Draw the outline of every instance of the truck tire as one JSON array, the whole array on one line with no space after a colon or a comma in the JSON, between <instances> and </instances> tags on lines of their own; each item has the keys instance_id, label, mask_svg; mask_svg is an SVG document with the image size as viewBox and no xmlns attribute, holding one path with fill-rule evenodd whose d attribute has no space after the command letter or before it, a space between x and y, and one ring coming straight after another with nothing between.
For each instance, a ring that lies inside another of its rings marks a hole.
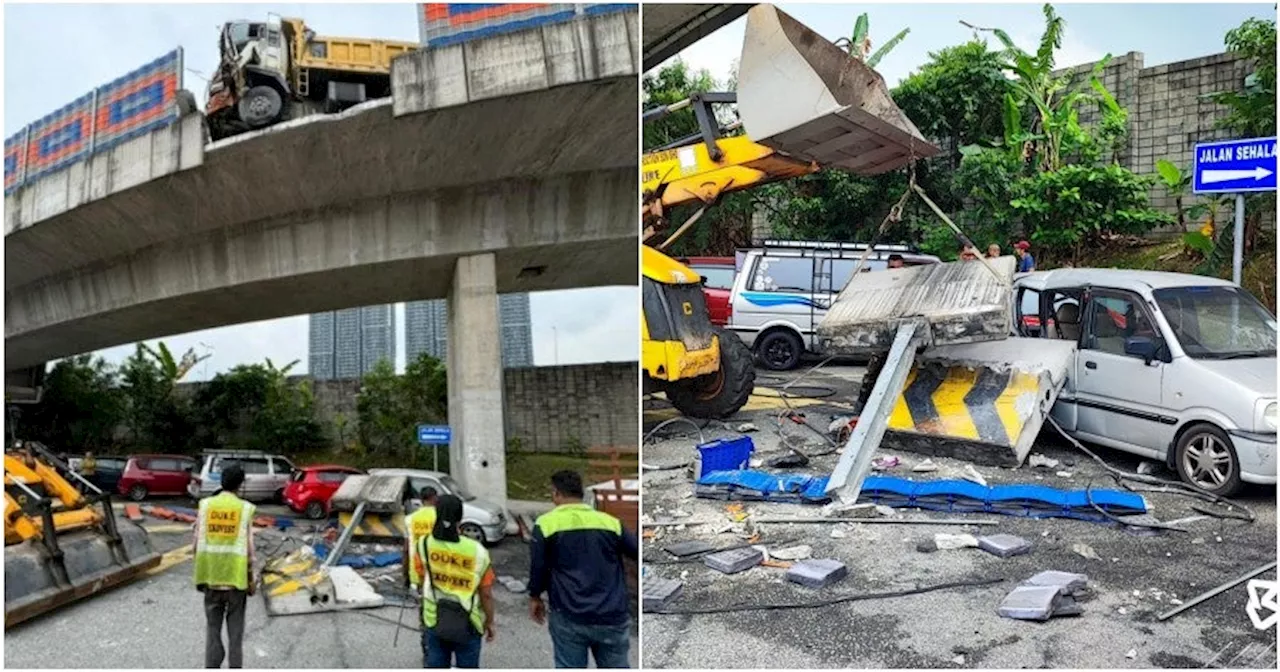
<instances>
[{"instance_id":1,"label":"truck tire","mask_svg":"<svg viewBox=\"0 0 1280 672\"><path fill-rule=\"evenodd\" d=\"M242 121L251 128L256 129L266 127L279 120L283 110L283 100L279 92L270 86L260 85L249 89L238 103L237 110Z\"/></svg>"},{"instance_id":2,"label":"truck tire","mask_svg":"<svg viewBox=\"0 0 1280 672\"><path fill-rule=\"evenodd\" d=\"M720 350L720 366L717 372L668 385L666 390L668 399L684 415L695 418L718 419L728 418L740 410L746 403L754 388L755 374L753 354L735 333L716 327Z\"/></svg>"}]
</instances>

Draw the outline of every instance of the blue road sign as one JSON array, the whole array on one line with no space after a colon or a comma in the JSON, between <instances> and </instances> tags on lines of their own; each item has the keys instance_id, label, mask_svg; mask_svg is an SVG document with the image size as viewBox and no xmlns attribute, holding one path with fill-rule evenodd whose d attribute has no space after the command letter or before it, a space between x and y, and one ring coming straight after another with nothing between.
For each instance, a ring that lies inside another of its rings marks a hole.
<instances>
[{"instance_id":1,"label":"blue road sign","mask_svg":"<svg viewBox=\"0 0 1280 672\"><path fill-rule=\"evenodd\" d=\"M420 444L428 445L431 444L441 444L446 445L451 442L451 428L447 426L418 425L418 440Z\"/></svg>"},{"instance_id":2,"label":"blue road sign","mask_svg":"<svg viewBox=\"0 0 1280 672\"><path fill-rule=\"evenodd\" d=\"M1277 170L1276 137L1221 141L1197 144L1194 151L1193 174L1193 192L1197 194L1277 191Z\"/></svg>"}]
</instances>

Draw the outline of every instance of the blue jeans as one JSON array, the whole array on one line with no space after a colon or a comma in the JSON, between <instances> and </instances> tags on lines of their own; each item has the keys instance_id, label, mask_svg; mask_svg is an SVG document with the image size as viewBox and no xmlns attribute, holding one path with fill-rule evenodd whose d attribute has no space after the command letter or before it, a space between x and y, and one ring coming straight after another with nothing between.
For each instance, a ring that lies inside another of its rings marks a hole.
<instances>
[{"instance_id":1,"label":"blue jeans","mask_svg":"<svg viewBox=\"0 0 1280 672\"><path fill-rule=\"evenodd\" d=\"M459 668L479 668L482 637L479 633L473 631L471 640L465 644L458 646L444 642L437 637L432 629L427 629L423 633L424 668L430 668L449 669L454 664Z\"/></svg>"},{"instance_id":2,"label":"blue jeans","mask_svg":"<svg viewBox=\"0 0 1280 672\"><path fill-rule=\"evenodd\" d=\"M629 668L629 650L630 624L612 625L585 625L574 622L562 614L552 611L549 616L549 630L553 645L555 668L586 668L588 664L588 651L594 659L596 668Z\"/></svg>"}]
</instances>

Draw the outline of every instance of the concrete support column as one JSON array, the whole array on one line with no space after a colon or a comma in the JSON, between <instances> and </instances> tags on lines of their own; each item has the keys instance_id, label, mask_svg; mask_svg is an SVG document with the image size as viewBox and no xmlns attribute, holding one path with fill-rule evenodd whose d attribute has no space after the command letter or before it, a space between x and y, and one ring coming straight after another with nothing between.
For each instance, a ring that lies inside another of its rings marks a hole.
<instances>
[{"instance_id":1,"label":"concrete support column","mask_svg":"<svg viewBox=\"0 0 1280 672\"><path fill-rule=\"evenodd\" d=\"M450 469L454 477L475 496L506 504L507 497L506 484L503 393L495 257L492 253L457 258L448 299L448 418L454 436L450 448Z\"/></svg>"}]
</instances>

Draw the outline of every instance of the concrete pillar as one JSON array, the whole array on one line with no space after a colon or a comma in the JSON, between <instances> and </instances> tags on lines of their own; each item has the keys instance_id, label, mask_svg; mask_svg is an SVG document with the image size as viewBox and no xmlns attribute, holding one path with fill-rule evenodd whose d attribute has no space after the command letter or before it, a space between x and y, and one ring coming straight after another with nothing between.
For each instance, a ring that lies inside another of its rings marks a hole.
<instances>
[{"instance_id":1,"label":"concrete pillar","mask_svg":"<svg viewBox=\"0 0 1280 672\"><path fill-rule=\"evenodd\" d=\"M505 504L507 498L506 483L503 393L495 261L493 253L458 258L448 299L448 416L453 435L450 451L450 469L453 477L477 497Z\"/></svg>"}]
</instances>

